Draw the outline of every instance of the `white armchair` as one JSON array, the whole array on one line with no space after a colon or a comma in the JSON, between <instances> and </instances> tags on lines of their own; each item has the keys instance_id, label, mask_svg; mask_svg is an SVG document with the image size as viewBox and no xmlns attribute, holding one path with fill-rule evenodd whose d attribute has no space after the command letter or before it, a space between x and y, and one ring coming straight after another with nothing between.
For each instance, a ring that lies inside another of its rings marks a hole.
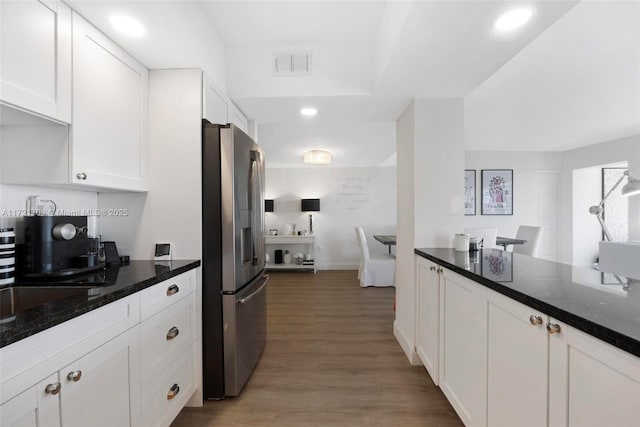
<instances>
[{"instance_id":1,"label":"white armchair","mask_svg":"<svg viewBox=\"0 0 640 427\"><path fill-rule=\"evenodd\" d=\"M370 254L367 243L364 231L361 227L355 227L355 233L361 255L360 265L358 273L359 282L362 287L375 286L385 287L390 286L394 286L395 266L395 258L388 254Z\"/></svg>"}]
</instances>

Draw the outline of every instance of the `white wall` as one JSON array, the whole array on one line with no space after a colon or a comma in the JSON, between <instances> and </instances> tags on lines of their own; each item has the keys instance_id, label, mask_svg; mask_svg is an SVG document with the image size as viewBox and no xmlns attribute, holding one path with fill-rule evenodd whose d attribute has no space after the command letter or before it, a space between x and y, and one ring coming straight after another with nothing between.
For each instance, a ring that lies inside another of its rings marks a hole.
<instances>
[{"instance_id":1,"label":"white wall","mask_svg":"<svg viewBox=\"0 0 640 427\"><path fill-rule=\"evenodd\" d=\"M599 249L598 242L602 240L602 230L595 216L589 213L589 207L597 205L601 199L602 195L601 191L602 187L601 183L602 177L601 167L592 167L573 170L572 177L572 198L573 244L572 265L590 266L597 260Z\"/></svg>"},{"instance_id":2,"label":"white wall","mask_svg":"<svg viewBox=\"0 0 640 427\"><path fill-rule=\"evenodd\" d=\"M53 200L56 203L59 214L65 213L82 214L81 212L94 212L97 208L97 192L79 191L55 188L2 184L0 187L0 228L10 227L14 227L16 230L17 241L22 242L22 218L25 205L26 197L32 195L39 195L44 198ZM18 210L16 217L14 210Z\"/></svg>"},{"instance_id":3,"label":"white wall","mask_svg":"<svg viewBox=\"0 0 640 427\"><path fill-rule=\"evenodd\" d=\"M464 226L475 228L497 228L499 236L515 237L517 230L520 225L544 226L540 258L557 259L557 228L558 196L557 185L562 166L562 154L557 152L489 151L467 150L465 154L465 169L476 169L476 215L464 216ZM513 215L481 215L481 204L482 184L481 173L482 169L513 169L513 198L514 202Z\"/></svg>"},{"instance_id":4,"label":"white wall","mask_svg":"<svg viewBox=\"0 0 640 427\"><path fill-rule=\"evenodd\" d=\"M121 193L101 193L99 197L100 208L125 207L131 211L128 217L108 217L101 225L103 232L117 242L120 253L131 255L131 259L152 259L154 244L158 242L169 242L173 244L172 255L174 259L201 259L201 128L202 106L202 71L193 70L154 70L150 71L149 152L149 192L145 194Z\"/></svg>"},{"instance_id":5,"label":"white wall","mask_svg":"<svg viewBox=\"0 0 640 427\"><path fill-rule=\"evenodd\" d=\"M452 247L453 234L464 227L463 209L464 191L463 173L465 156L464 149L464 104L462 99L424 99L414 101L397 121L398 199L398 242L396 262L396 318L394 324L394 334L411 362L419 364L415 351L415 262L414 247Z\"/></svg>"},{"instance_id":6,"label":"white wall","mask_svg":"<svg viewBox=\"0 0 640 427\"><path fill-rule=\"evenodd\" d=\"M300 212L300 199L305 198L320 198L321 212L313 212L313 226L317 249L316 262L319 269L358 269L360 258L353 227L360 226L365 230L370 251L379 253L386 252L388 248L373 239L373 234L396 234L396 167L356 168L339 168L318 166L314 168L266 168L266 198L275 200L273 213L267 213L267 229L282 229L283 224L297 224L296 230L308 230L309 224L308 213Z\"/></svg>"},{"instance_id":7,"label":"white wall","mask_svg":"<svg viewBox=\"0 0 640 427\"><path fill-rule=\"evenodd\" d=\"M560 220L558 237L559 241L559 260L564 263L571 264L574 259L574 234L583 232L574 225L572 192L574 187L574 181L573 170L615 163L627 162L629 168L635 171L635 176L640 175L640 135L636 135L625 138L600 143L564 152L560 191L559 216ZM629 201L629 240L640 240L640 196L630 196ZM588 211L589 206L584 206L584 210ZM594 217L590 220L596 221Z\"/></svg>"}]
</instances>

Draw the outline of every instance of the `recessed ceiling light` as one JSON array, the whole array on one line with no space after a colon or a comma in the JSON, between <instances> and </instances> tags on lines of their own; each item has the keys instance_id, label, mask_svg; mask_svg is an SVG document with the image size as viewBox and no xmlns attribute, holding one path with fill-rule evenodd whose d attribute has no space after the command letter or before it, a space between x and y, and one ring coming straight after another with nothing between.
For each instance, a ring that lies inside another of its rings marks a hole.
<instances>
[{"instance_id":1,"label":"recessed ceiling light","mask_svg":"<svg viewBox=\"0 0 640 427\"><path fill-rule=\"evenodd\" d=\"M533 10L530 8L518 8L506 12L501 15L496 21L494 25L497 30L502 31L510 31L522 26L531 18L533 14Z\"/></svg>"},{"instance_id":2,"label":"recessed ceiling light","mask_svg":"<svg viewBox=\"0 0 640 427\"><path fill-rule=\"evenodd\" d=\"M315 116L317 113L318 112L316 108L309 107L303 108L302 108L299 113L305 116Z\"/></svg>"},{"instance_id":3,"label":"recessed ceiling light","mask_svg":"<svg viewBox=\"0 0 640 427\"><path fill-rule=\"evenodd\" d=\"M120 32L126 35L133 37L139 37L145 34L146 30L142 23L134 18L124 15L115 15L110 17L110 21L113 27Z\"/></svg>"},{"instance_id":4,"label":"recessed ceiling light","mask_svg":"<svg viewBox=\"0 0 640 427\"><path fill-rule=\"evenodd\" d=\"M303 159L304 163L309 164L314 164L318 165L325 164L330 164L332 161L332 156L330 151L318 149L313 150L308 150L303 153Z\"/></svg>"}]
</instances>

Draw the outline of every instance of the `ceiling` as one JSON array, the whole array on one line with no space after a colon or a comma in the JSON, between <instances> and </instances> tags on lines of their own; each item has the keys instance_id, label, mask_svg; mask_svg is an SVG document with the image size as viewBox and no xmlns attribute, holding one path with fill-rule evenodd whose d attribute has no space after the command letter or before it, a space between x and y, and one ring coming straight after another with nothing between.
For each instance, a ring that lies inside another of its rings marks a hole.
<instances>
[{"instance_id":1,"label":"ceiling","mask_svg":"<svg viewBox=\"0 0 640 427\"><path fill-rule=\"evenodd\" d=\"M150 68L197 67L205 69L248 117L260 123L260 142L283 165L300 165L299 149L318 141L318 134L333 135L322 143L339 155L358 149L358 165L379 165L395 147L395 136L382 131L371 148L355 135L368 135L365 128L378 121L383 129L395 120L414 97L465 97L466 147L476 149L527 150L563 150L640 132L640 3L635 1L549 1L525 2L472 0L404 1L129 1L125 2L70 0L69 4ZM312 75L307 77L273 77L272 56L275 51L312 50ZM491 28L496 17L512 5L524 3L535 6L534 18L525 26L509 35L498 35ZM116 9L130 11L148 27L148 38L130 40L112 31L106 17ZM301 106L316 106L320 114L310 119L299 115ZM350 138L342 138L335 134L336 124ZM295 126L297 132L286 132L287 126Z\"/></svg>"}]
</instances>

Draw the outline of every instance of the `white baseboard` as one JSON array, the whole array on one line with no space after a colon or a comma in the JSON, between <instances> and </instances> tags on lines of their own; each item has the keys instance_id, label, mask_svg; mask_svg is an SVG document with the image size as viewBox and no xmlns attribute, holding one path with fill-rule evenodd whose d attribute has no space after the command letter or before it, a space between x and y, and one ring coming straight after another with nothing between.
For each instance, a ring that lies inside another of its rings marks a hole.
<instances>
[{"instance_id":1,"label":"white baseboard","mask_svg":"<svg viewBox=\"0 0 640 427\"><path fill-rule=\"evenodd\" d=\"M423 366L416 352L415 351L413 343L406 336L402 331L398 325L397 321L394 321L393 328L393 333L395 337L400 345L406 356L412 366Z\"/></svg>"}]
</instances>

